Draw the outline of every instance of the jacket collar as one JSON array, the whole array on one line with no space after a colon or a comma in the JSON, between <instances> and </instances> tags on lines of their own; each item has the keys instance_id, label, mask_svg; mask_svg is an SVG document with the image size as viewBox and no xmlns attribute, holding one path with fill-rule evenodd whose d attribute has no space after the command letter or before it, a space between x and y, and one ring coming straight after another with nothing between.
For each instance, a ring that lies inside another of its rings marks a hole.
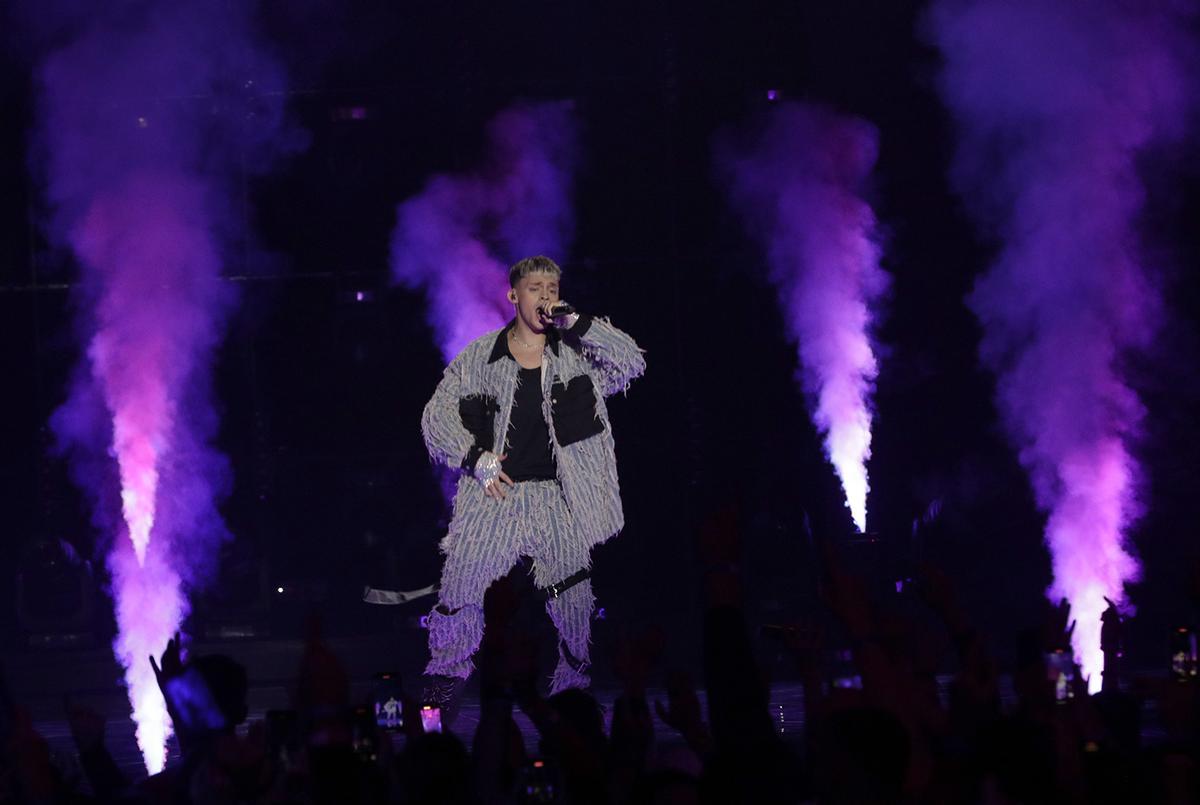
<instances>
[{"instance_id":1,"label":"jacket collar","mask_svg":"<svg viewBox=\"0 0 1200 805\"><path fill-rule=\"evenodd\" d=\"M515 317L500 331L495 340L494 345L488 360L489 365L504 357L512 358L507 342L508 333L515 327ZM552 327L545 331L547 343L555 356L559 357L559 344L561 337L557 330Z\"/></svg>"}]
</instances>

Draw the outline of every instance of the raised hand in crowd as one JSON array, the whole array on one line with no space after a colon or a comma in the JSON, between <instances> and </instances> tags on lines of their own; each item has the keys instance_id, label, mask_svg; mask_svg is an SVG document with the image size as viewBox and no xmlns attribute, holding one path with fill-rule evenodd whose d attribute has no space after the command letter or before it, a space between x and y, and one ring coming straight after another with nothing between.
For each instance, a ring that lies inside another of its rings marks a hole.
<instances>
[{"instance_id":1,"label":"raised hand in crowd","mask_svg":"<svg viewBox=\"0 0 1200 805\"><path fill-rule=\"evenodd\" d=\"M674 670L667 675L666 686L667 700L665 704L660 700L655 701L655 711L662 722L677 731L696 755L703 759L713 751L713 740L707 725L703 719L700 701L695 689L694 679L686 671Z\"/></svg>"}]
</instances>

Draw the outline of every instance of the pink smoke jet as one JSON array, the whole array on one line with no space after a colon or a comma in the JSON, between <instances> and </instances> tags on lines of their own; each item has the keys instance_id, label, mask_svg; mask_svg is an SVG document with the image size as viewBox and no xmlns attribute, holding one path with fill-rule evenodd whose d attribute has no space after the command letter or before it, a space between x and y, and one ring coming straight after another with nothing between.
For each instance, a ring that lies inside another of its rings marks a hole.
<instances>
[{"instance_id":1,"label":"pink smoke jet","mask_svg":"<svg viewBox=\"0 0 1200 805\"><path fill-rule=\"evenodd\" d=\"M166 743L172 732L172 726L152 668L146 658L160 655L167 641L179 628L188 610L180 578L170 566L169 547L158 541L148 545L145 556L140 558L133 553L133 542L120 542L109 556L109 566L113 579L119 633L114 645L114 652L125 669L125 679L136 729L135 736L148 771L153 774L164 769L167 757Z\"/></svg>"},{"instance_id":2,"label":"pink smoke jet","mask_svg":"<svg viewBox=\"0 0 1200 805\"><path fill-rule=\"evenodd\" d=\"M489 160L477 175L433 177L419 195L401 204L392 241L392 269L396 281L409 288L424 290L428 303L427 317L443 355L449 361L474 338L502 325L513 313L505 298L508 265L523 257L541 253L560 259L568 246L574 224L570 198L576 151L576 130L568 103L547 103L534 106L519 106L501 112L488 125Z\"/></svg>"},{"instance_id":3,"label":"pink smoke jet","mask_svg":"<svg viewBox=\"0 0 1200 805\"><path fill-rule=\"evenodd\" d=\"M716 157L727 179L734 204L754 237L762 244L791 338L797 342L800 363L798 377L811 401L813 422L824 438L827 454L841 481L854 524L865 532L872 416L871 397L878 368L871 342L872 309L887 286L887 275L880 269L875 215L860 193L877 159L877 134L869 124L795 102L773 107L765 128L748 148L720 142Z\"/></svg>"},{"instance_id":4,"label":"pink smoke jet","mask_svg":"<svg viewBox=\"0 0 1200 805\"><path fill-rule=\"evenodd\" d=\"M983 325L982 359L997 373L998 408L1031 480L1038 504L1048 515L1045 533L1054 572L1049 597L1069 599L1075 620L1074 651L1093 692L1101 685L1100 617L1108 598L1127 608L1125 587L1139 575L1125 535L1140 513L1134 494L1139 469L1128 448L1142 415L1141 405L1119 370L1124 356L1149 344L1161 304L1143 269L1135 223L1144 199L1135 161L1142 150L1181 136L1189 103L1186 24L1167 3L1098 2L1083 8L1047 0L947 0L934 7L929 31L946 58L940 88L961 132L954 179L982 225L1003 244L997 260L978 282L968 301Z\"/></svg>"},{"instance_id":5,"label":"pink smoke jet","mask_svg":"<svg viewBox=\"0 0 1200 805\"><path fill-rule=\"evenodd\" d=\"M172 461L177 422L175 401L185 397L185 386L201 358L214 346L224 290L219 277L220 263L206 229L202 187L180 176L158 172L135 175L113 194L97 197L72 234L72 245L98 286L94 333L88 351L93 379L101 391L113 423L111 451L119 467L122 507L129 542L117 540L109 559L119 632L114 648L123 665L139 744L151 774L163 768L170 723L148 657L160 653L188 611L179 573L171 566L170 530L159 546L155 518L165 462Z\"/></svg>"},{"instance_id":6,"label":"pink smoke jet","mask_svg":"<svg viewBox=\"0 0 1200 805\"><path fill-rule=\"evenodd\" d=\"M41 31L47 48L37 67L38 136L35 163L44 173L52 236L78 258L79 323L87 351L68 398L51 419L63 451L71 455L74 480L92 497L100 548L106 550L118 633L113 649L123 666L140 748L150 773L163 769L171 726L148 657L161 653L188 613L186 592L202 587L213 575L219 542L230 537L217 506L228 490L229 464L211 445L218 427L211 400L210 368L234 294L221 277L221 252L231 233L229 180L269 165L280 149L303 145L288 129L283 113L285 81L277 63L254 46L252 6L184 0L114 0L106 5L29 2L23 13L33 39Z\"/></svg>"}]
</instances>

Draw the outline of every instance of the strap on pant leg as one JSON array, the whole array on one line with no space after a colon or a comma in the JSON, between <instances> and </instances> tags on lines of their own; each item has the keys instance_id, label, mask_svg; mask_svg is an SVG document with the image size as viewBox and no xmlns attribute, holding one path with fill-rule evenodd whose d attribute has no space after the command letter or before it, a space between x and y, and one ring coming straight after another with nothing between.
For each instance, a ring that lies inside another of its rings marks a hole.
<instances>
[{"instance_id":1,"label":"strap on pant leg","mask_svg":"<svg viewBox=\"0 0 1200 805\"><path fill-rule=\"evenodd\" d=\"M584 569L580 570L563 580L549 585L542 590L548 599L557 599L567 590L585 580L590 578L590 569Z\"/></svg>"}]
</instances>

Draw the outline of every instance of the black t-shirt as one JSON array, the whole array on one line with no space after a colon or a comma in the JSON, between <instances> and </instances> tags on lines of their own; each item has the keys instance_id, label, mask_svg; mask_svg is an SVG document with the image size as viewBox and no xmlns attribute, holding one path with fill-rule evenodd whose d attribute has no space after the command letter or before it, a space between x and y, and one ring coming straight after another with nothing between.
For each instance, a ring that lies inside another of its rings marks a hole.
<instances>
[{"instance_id":1,"label":"black t-shirt","mask_svg":"<svg viewBox=\"0 0 1200 805\"><path fill-rule=\"evenodd\" d=\"M541 367L530 369L519 367L519 381L514 396L506 443L506 458L503 464L503 469L513 481L552 480L557 477L556 464L550 444L550 433L542 412Z\"/></svg>"}]
</instances>

